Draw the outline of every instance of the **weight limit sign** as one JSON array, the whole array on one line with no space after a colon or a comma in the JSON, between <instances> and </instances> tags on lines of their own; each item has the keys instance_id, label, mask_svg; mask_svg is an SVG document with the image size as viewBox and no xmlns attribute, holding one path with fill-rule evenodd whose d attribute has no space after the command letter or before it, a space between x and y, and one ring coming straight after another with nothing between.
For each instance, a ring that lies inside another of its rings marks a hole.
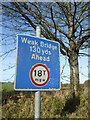
<instances>
[{"instance_id":1,"label":"weight limit sign","mask_svg":"<svg viewBox=\"0 0 90 120\"><path fill-rule=\"evenodd\" d=\"M43 64L35 64L30 71L30 78L32 82L35 86L41 86L39 87L44 86L48 83L50 76L50 72L48 67L47 69L47 66Z\"/></svg>"}]
</instances>

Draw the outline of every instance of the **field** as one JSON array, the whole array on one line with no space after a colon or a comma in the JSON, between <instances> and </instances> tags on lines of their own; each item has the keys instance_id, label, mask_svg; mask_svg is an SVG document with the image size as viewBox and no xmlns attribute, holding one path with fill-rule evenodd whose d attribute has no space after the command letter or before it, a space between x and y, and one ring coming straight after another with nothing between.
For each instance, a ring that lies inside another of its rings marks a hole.
<instances>
[{"instance_id":1,"label":"field","mask_svg":"<svg viewBox=\"0 0 90 120\"><path fill-rule=\"evenodd\" d=\"M69 86L68 84L64 85L62 85L62 89L60 91L54 92L56 91L50 92L41 92L41 118L63 118L67 120L69 118L78 118L87 119L88 117L88 112L89 108L88 101L88 82L90 81L86 81L85 84L81 85L80 86L80 96L76 98L77 97L73 98L70 92ZM35 97L35 92L18 92L14 91L13 87L13 83L3 83L2 86L2 118L8 119L9 120L10 118L14 119L12 118L33 118L34 120L34 108L35 104L34 103ZM1 87L1 83L0 85Z\"/></svg>"}]
</instances>

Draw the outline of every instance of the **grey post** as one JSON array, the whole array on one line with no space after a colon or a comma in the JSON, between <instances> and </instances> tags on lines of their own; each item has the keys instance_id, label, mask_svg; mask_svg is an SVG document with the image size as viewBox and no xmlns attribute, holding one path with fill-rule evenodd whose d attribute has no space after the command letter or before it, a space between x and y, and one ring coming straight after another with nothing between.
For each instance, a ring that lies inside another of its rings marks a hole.
<instances>
[{"instance_id":1,"label":"grey post","mask_svg":"<svg viewBox=\"0 0 90 120\"><path fill-rule=\"evenodd\" d=\"M35 92L35 120L40 120L40 91L36 91L38 92ZM37 26L36 29L36 37L40 37L41 31L40 26Z\"/></svg>"}]
</instances>

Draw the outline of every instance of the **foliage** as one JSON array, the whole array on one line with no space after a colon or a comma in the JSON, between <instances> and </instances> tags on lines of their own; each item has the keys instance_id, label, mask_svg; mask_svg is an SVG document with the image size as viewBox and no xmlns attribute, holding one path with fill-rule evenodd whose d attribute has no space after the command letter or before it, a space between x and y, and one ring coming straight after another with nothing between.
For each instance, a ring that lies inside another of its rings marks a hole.
<instances>
[{"instance_id":1,"label":"foliage","mask_svg":"<svg viewBox=\"0 0 90 120\"><path fill-rule=\"evenodd\" d=\"M73 98L71 94L70 95L70 91L68 88L68 84L66 88L60 90L62 91L60 91L54 92L56 91L50 92L41 92L41 118L65 118L63 119L72 118L88 118L88 108L89 110L88 101L88 88L83 86L83 87L80 91L80 97L76 98ZM7 99L6 102L6 104L3 100L2 112L2 117L5 118L34 118L34 105L35 107L34 100L34 92L17 92L11 91L12 93L5 91L3 91L2 95L2 99ZM9 94L11 95L6 95Z\"/></svg>"}]
</instances>

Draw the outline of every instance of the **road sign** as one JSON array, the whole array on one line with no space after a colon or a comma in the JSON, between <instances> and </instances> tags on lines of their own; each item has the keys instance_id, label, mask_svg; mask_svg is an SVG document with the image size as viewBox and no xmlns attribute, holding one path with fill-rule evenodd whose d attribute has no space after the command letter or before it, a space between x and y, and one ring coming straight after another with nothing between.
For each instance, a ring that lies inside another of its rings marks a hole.
<instances>
[{"instance_id":1,"label":"road sign","mask_svg":"<svg viewBox=\"0 0 90 120\"><path fill-rule=\"evenodd\" d=\"M42 64L35 64L35 66L33 66L30 72L30 77L33 84L37 86L42 86L46 85L50 77L50 73L49 70L46 65Z\"/></svg>"},{"instance_id":2,"label":"road sign","mask_svg":"<svg viewBox=\"0 0 90 120\"><path fill-rule=\"evenodd\" d=\"M25 35L17 35L17 59L16 68L15 85L15 90L50 90L59 90L60 88L60 47L58 42L53 41L36 37Z\"/></svg>"}]
</instances>

